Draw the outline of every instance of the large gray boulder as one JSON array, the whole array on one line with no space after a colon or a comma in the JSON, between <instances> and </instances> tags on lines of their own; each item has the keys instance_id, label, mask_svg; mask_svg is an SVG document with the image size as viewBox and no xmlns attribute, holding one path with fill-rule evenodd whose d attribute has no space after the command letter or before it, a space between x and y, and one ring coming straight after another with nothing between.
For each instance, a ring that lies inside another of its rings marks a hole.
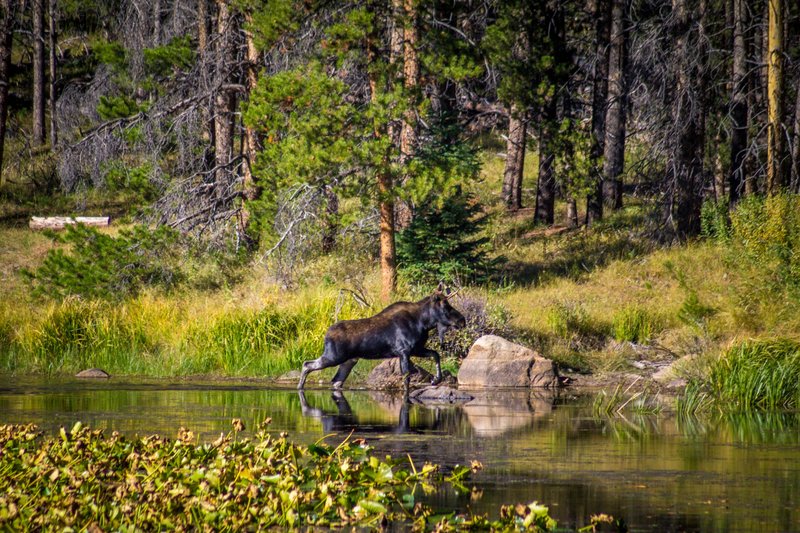
<instances>
[{"instance_id":1,"label":"large gray boulder","mask_svg":"<svg viewBox=\"0 0 800 533\"><path fill-rule=\"evenodd\" d=\"M479 338L472 346L467 356L462 362L458 375L458 385L465 387L531 387L554 388L559 386L557 371L552 361L541 356L533 350L495 335L486 335Z\"/></svg>"}]
</instances>

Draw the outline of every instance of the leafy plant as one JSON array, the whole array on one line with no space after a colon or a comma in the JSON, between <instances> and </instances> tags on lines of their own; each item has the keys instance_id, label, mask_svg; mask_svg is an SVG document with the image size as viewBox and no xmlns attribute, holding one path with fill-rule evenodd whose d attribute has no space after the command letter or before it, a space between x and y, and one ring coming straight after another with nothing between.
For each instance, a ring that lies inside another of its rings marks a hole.
<instances>
[{"instance_id":1,"label":"leafy plant","mask_svg":"<svg viewBox=\"0 0 800 533\"><path fill-rule=\"evenodd\" d=\"M645 310L633 306L629 306L616 313L613 318L612 327L615 339L621 342L627 341L632 342L643 342L649 339L656 329L656 321Z\"/></svg>"},{"instance_id":2,"label":"leafy plant","mask_svg":"<svg viewBox=\"0 0 800 533\"><path fill-rule=\"evenodd\" d=\"M68 225L63 234L50 233L55 241L69 247L50 250L41 265L35 270L23 270L23 275L28 279L36 295L62 298L71 295L109 299L118 299L135 294L145 286L157 286L168 289L179 283L184 277L180 269L180 253L177 247L178 235L176 231L163 225L152 231L143 225L120 231L118 237L113 237L94 228L80 224Z\"/></svg>"},{"instance_id":3,"label":"leafy plant","mask_svg":"<svg viewBox=\"0 0 800 533\"><path fill-rule=\"evenodd\" d=\"M0 471L14 474L0 476L0 529L18 530L36 526L43 529L85 529L94 526L110 530L208 529L213 530L382 528L389 524L423 530L514 530L553 531L557 524L549 515L548 508L537 503L502 506L496 521L483 516L439 515L416 498L420 492L429 493L447 483L459 488L481 465L475 461L471 467L456 466L446 479L436 465L416 465L411 460L377 459L363 441L347 441L333 447L321 442L302 447L289 441L284 433L276 437L266 431L268 420L260 424L253 440L240 436L246 425L239 419L232 420L233 431L211 443L198 443L193 432L180 427L174 440L155 435L130 440L116 433L108 437L77 422L69 431L62 427L58 436L46 437L33 425L0 425Z\"/></svg>"}]
</instances>

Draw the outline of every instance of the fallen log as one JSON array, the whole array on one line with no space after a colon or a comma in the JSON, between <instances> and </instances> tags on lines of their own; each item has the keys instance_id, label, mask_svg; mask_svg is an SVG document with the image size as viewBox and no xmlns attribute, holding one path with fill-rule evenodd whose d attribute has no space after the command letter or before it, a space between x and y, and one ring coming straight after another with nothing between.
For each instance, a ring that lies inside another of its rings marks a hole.
<instances>
[{"instance_id":1,"label":"fallen log","mask_svg":"<svg viewBox=\"0 0 800 533\"><path fill-rule=\"evenodd\" d=\"M42 217L32 216L29 225L30 229L38 230L45 229L53 229L55 230L62 229L67 225L81 223L88 226L101 227L107 227L110 223L110 216L100 217Z\"/></svg>"}]
</instances>

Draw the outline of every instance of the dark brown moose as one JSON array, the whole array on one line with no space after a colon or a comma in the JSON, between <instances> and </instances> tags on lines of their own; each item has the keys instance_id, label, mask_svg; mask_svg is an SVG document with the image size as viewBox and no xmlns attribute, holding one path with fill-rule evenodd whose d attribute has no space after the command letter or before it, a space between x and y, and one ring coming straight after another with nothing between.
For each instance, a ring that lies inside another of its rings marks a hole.
<instances>
[{"instance_id":1,"label":"dark brown moose","mask_svg":"<svg viewBox=\"0 0 800 533\"><path fill-rule=\"evenodd\" d=\"M362 319L341 321L334 324L326 331L323 353L318 359L304 362L297 389L302 389L310 372L338 365L338 370L332 381L335 389L341 388L359 358L370 359L383 359L399 357L401 370L407 378L414 369L410 362L410 356L432 357L436 364L436 375L431 383L436 384L443 380L439 353L425 347L431 330L437 328L441 337L448 328L464 327L466 323L464 316L449 304L449 300L455 293L446 295L440 286L433 294L417 302L396 302L372 317Z\"/></svg>"}]
</instances>

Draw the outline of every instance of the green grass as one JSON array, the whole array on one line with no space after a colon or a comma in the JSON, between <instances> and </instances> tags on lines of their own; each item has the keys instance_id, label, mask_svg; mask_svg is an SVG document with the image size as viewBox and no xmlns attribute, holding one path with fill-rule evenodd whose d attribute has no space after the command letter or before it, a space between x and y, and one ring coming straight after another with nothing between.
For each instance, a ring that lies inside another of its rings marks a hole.
<instances>
[{"instance_id":1,"label":"green grass","mask_svg":"<svg viewBox=\"0 0 800 533\"><path fill-rule=\"evenodd\" d=\"M800 407L800 344L792 340L779 339L771 340L745 341L731 348L717 361L711 367L708 380L711 395L719 405L729 408L744 410L760 408L769 409L795 409Z\"/></svg>"}]
</instances>

